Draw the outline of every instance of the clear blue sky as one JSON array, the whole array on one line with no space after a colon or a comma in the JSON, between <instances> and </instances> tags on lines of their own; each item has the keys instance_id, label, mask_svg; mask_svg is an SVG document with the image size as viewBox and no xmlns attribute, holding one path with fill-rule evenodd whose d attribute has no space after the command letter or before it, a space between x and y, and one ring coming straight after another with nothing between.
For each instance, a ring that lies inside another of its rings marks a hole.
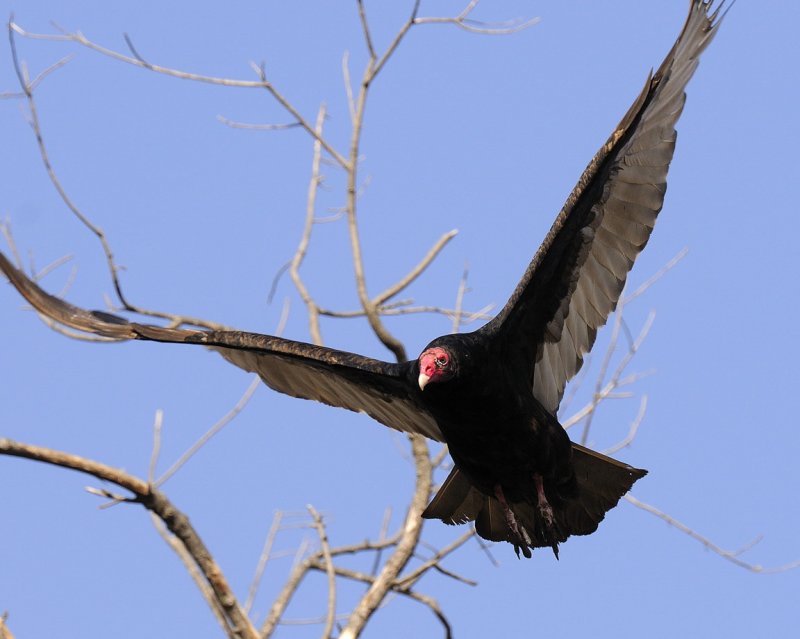
<instances>
[{"instance_id":1,"label":"clear blue sky","mask_svg":"<svg viewBox=\"0 0 800 639\"><path fill-rule=\"evenodd\" d=\"M796 2L741 2L734 5L689 87L665 204L652 240L635 267L630 283L638 285L685 246L689 255L630 309L633 331L652 308L657 321L632 370L653 372L634 389L648 396L649 410L638 438L620 457L651 472L634 492L730 550L765 535L744 558L770 567L800 558L797 457L800 446L796 390L800 311L796 241L798 152L797 28L800 8ZM478 16L488 20L540 15L541 24L507 38L472 35L445 25L414 29L378 80L368 104L363 151L361 216L368 284L374 294L402 276L443 232L458 227L459 236L408 294L421 304L452 305L465 259L470 263L469 308L504 303L578 176L671 46L685 18L686 2L483 2ZM254 331L274 332L285 298L292 304L284 336L309 339L304 309L288 278L281 279L273 304L266 303L273 276L294 252L302 226L312 145L302 131L236 131L217 122L217 115L252 122L285 122L288 118L264 91L212 87L158 76L68 44L21 40L20 53L35 74L70 52L77 57L45 81L36 95L53 162L70 195L107 233L125 270L121 277L129 298L143 306L200 316ZM800 571L763 577L739 569L655 518L623 502L594 535L565 543L558 563L547 551L517 562L510 547L496 546L497 568L471 543L445 565L481 584L474 588L431 574L419 589L437 597L459 636L783 636L796 625ZM136 506L97 510L98 499L82 491L90 478L24 461L0 458L0 602L17 637L213 637L219 630L184 571ZM347 544L377 533L387 504L397 526L414 479L402 438L364 417L280 396L261 387L246 412L164 487L197 526L240 594L245 592L274 510L302 511L308 502L327 515L332 544ZM237 401L250 378L204 350L147 344L95 345L71 341L43 326L8 286L0 285L0 436L68 450L146 475L154 410L165 410L162 470ZM50 20L121 51L127 33L150 62L211 75L254 78L248 62L265 60L268 75L310 120L322 100L329 105L328 137L341 150L347 143L348 117L341 76L342 53L350 50L353 77L359 76L365 56L354 2L115 3L0 0L0 10L32 31L53 32ZM68 298L98 308L111 291L100 247L61 204L44 173L19 101L0 101L0 215L9 217L19 248L40 266L69 253L80 270ZM322 306L349 309L356 305L345 226L341 221L317 227L303 275ZM366 637L441 636L429 610L396 598L371 621ZM362 321L327 320L322 327L327 345L390 359ZM388 322L413 355L450 325L441 316L410 316ZM624 433L639 404L621 399L596 417L591 444L603 449ZM377 47L383 49L411 4L396 2L391 13L368 1ZM317 616L324 608L324 586L320 578L301 596L289 617ZM261 619L290 564L287 558L271 566L255 608ZM321 194L319 214L344 202L342 175L327 166L329 189ZM0 47L0 92L17 88L7 47ZM426 525L426 538L441 545L462 532L434 522ZM456 13L461 2L422 2L422 15ZM59 291L69 275L65 267L44 280L48 290ZM282 637L314 637L319 627L284 628ZM281 535L277 548L292 549L305 532ZM359 591L343 589L342 612Z\"/></svg>"}]
</instances>

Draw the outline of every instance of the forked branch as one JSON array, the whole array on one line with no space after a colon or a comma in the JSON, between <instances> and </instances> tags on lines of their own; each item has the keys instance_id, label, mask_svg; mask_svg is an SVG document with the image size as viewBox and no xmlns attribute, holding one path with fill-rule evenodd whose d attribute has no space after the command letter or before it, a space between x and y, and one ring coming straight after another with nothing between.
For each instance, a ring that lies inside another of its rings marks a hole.
<instances>
[{"instance_id":1,"label":"forked branch","mask_svg":"<svg viewBox=\"0 0 800 639\"><path fill-rule=\"evenodd\" d=\"M132 494L126 501L140 504L160 519L172 535L180 542L199 570L210 588L219 607L223 610L227 624L226 632L233 639L258 639L257 632L240 606L221 569L186 516L173 505L166 496L147 482L120 469L73 454L28 444L20 443L4 438L0 440L0 454L24 458L78 471L116 485Z\"/></svg>"}]
</instances>

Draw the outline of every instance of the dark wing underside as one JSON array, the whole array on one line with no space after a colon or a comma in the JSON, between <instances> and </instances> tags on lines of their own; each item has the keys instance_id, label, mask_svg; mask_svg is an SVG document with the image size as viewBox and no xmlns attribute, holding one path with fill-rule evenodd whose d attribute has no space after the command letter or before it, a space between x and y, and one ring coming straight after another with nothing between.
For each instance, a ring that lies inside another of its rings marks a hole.
<instances>
[{"instance_id":1,"label":"dark wing underside","mask_svg":"<svg viewBox=\"0 0 800 639\"><path fill-rule=\"evenodd\" d=\"M71 328L116 340L134 339L175 343L200 344L219 352L226 360L243 369L258 374L267 385L277 391L294 397L319 401L329 405L365 413L381 423L400 431L419 434L441 442L442 436L434 420L415 400L405 378L403 366L384 362L349 353L266 335L233 331L206 331L167 328L130 322L109 313L81 309L47 293L16 268L0 252L0 269L34 308L47 319Z\"/></svg>"},{"instance_id":2,"label":"dark wing underside","mask_svg":"<svg viewBox=\"0 0 800 639\"><path fill-rule=\"evenodd\" d=\"M533 364L533 395L555 415L567 383L581 368L584 354L592 348L598 330L616 306L634 260L646 244L662 206L666 187L666 177L676 142L675 125L683 109L686 85L695 71L699 56L717 32L721 5L709 16L713 1L692 0L688 18L674 46L608 140L591 160L504 309L480 331L505 342L509 352L520 353L526 366Z\"/></svg>"}]
</instances>

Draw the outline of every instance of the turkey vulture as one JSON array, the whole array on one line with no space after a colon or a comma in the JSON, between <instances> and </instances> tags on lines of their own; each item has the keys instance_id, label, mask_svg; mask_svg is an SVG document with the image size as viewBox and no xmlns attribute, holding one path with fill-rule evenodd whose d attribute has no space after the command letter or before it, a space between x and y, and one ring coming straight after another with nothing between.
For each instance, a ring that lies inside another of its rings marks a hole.
<instances>
[{"instance_id":1,"label":"turkey vulture","mask_svg":"<svg viewBox=\"0 0 800 639\"><path fill-rule=\"evenodd\" d=\"M489 540L510 542L528 558L533 547L551 547L557 556L559 544L572 535L592 534L606 514L645 472L572 443L555 417L567 382L577 373L600 328L616 305L633 262L647 242L664 199L667 173L676 142L675 124L683 109L686 85L697 66L699 56L713 38L721 19L719 6L712 13L713 0L692 0L688 18L673 48L609 138L588 165L503 310L475 333L442 336L432 341L415 361L389 363L350 353L266 335L243 332L178 329L131 322L104 312L83 310L46 293L0 254L0 268L25 298L42 314L66 326L107 337L205 345L236 366L258 374L272 390L368 414L380 423L403 432L419 434L448 445L455 466L422 516L456 524L474 521L478 534Z\"/></svg>"}]
</instances>

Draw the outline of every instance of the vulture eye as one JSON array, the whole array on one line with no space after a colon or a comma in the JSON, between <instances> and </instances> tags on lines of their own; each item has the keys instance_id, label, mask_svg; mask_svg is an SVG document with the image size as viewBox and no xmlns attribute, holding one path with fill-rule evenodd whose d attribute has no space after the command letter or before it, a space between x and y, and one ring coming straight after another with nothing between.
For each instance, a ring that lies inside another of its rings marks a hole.
<instances>
[{"instance_id":1,"label":"vulture eye","mask_svg":"<svg viewBox=\"0 0 800 639\"><path fill-rule=\"evenodd\" d=\"M435 363L438 369L439 368L443 368L448 364L448 360L446 356L440 356L436 358Z\"/></svg>"}]
</instances>

